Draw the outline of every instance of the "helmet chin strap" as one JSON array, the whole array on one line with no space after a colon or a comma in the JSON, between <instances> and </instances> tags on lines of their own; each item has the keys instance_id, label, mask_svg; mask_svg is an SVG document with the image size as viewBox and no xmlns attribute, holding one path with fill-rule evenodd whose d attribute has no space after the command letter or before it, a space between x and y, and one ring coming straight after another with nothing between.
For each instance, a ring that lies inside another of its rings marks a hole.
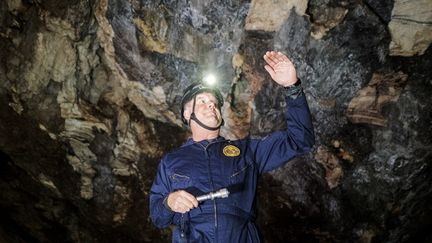
<instances>
[{"instance_id":1,"label":"helmet chin strap","mask_svg":"<svg viewBox=\"0 0 432 243\"><path fill-rule=\"evenodd\" d=\"M212 131L216 131L217 130L222 126L224 125L224 121L222 118L222 122L216 127L210 127L201 122L196 116L194 111L195 111L196 96L195 95L193 102L193 108L189 121L189 126L191 122L191 120L194 120L197 124L205 129Z\"/></svg>"}]
</instances>

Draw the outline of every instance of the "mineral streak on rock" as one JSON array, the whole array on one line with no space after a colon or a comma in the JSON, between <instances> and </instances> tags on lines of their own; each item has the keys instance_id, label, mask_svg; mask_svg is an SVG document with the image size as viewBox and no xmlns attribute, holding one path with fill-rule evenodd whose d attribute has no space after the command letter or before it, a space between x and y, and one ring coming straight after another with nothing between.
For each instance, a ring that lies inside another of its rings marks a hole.
<instances>
[{"instance_id":1,"label":"mineral streak on rock","mask_svg":"<svg viewBox=\"0 0 432 243\"><path fill-rule=\"evenodd\" d=\"M406 83L407 75L401 72L396 73L392 72L390 73L374 73L368 86L360 90L356 96L352 99L348 106L347 113L348 118L354 123L367 123L380 126L386 126L387 120L382 113L383 111L383 107L391 102L397 102L403 88Z\"/></svg>"}]
</instances>

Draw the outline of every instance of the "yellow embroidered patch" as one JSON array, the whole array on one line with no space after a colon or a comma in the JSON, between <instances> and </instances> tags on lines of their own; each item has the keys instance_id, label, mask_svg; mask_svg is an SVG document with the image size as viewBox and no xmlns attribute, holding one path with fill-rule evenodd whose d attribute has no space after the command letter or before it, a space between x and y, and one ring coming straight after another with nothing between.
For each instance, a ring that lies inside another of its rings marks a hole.
<instances>
[{"instance_id":1,"label":"yellow embroidered patch","mask_svg":"<svg viewBox=\"0 0 432 243\"><path fill-rule=\"evenodd\" d=\"M228 157L235 157L240 155L240 149L237 147L233 145L226 145L223 149L223 154Z\"/></svg>"}]
</instances>

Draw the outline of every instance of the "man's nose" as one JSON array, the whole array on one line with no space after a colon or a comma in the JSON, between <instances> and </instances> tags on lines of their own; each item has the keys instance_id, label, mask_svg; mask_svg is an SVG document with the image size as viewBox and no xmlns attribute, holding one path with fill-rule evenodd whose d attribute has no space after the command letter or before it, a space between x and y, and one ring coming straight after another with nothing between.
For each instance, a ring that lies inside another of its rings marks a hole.
<instances>
[{"instance_id":1,"label":"man's nose","mask_svg":"<svg viewBox=\"0 0 432 243\"><path fill-rule=\"evenodd\" d=\"M208 102L208 107L210 108L214 108L215 106L216 105L212 102Z\"/></svg>"}]
</instances>

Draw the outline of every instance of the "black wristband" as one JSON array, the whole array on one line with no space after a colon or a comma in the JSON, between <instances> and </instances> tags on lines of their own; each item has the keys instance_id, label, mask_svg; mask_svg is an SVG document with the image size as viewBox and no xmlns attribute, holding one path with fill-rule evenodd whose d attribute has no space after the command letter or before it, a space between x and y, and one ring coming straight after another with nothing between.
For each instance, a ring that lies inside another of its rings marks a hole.
<instances>
[{"instance_id":1,"label":"black wristband","mask_svg":"<svg viewBox=\"0 0 432 243\"><path fill-rule=\"evenodd\" d=\"M296 83L292 85L284 87L285 92L285 96L292 99L295 99L303 94L303 90L302 88L300 79L298 79Z\"/></svg>"}]
</instances>

